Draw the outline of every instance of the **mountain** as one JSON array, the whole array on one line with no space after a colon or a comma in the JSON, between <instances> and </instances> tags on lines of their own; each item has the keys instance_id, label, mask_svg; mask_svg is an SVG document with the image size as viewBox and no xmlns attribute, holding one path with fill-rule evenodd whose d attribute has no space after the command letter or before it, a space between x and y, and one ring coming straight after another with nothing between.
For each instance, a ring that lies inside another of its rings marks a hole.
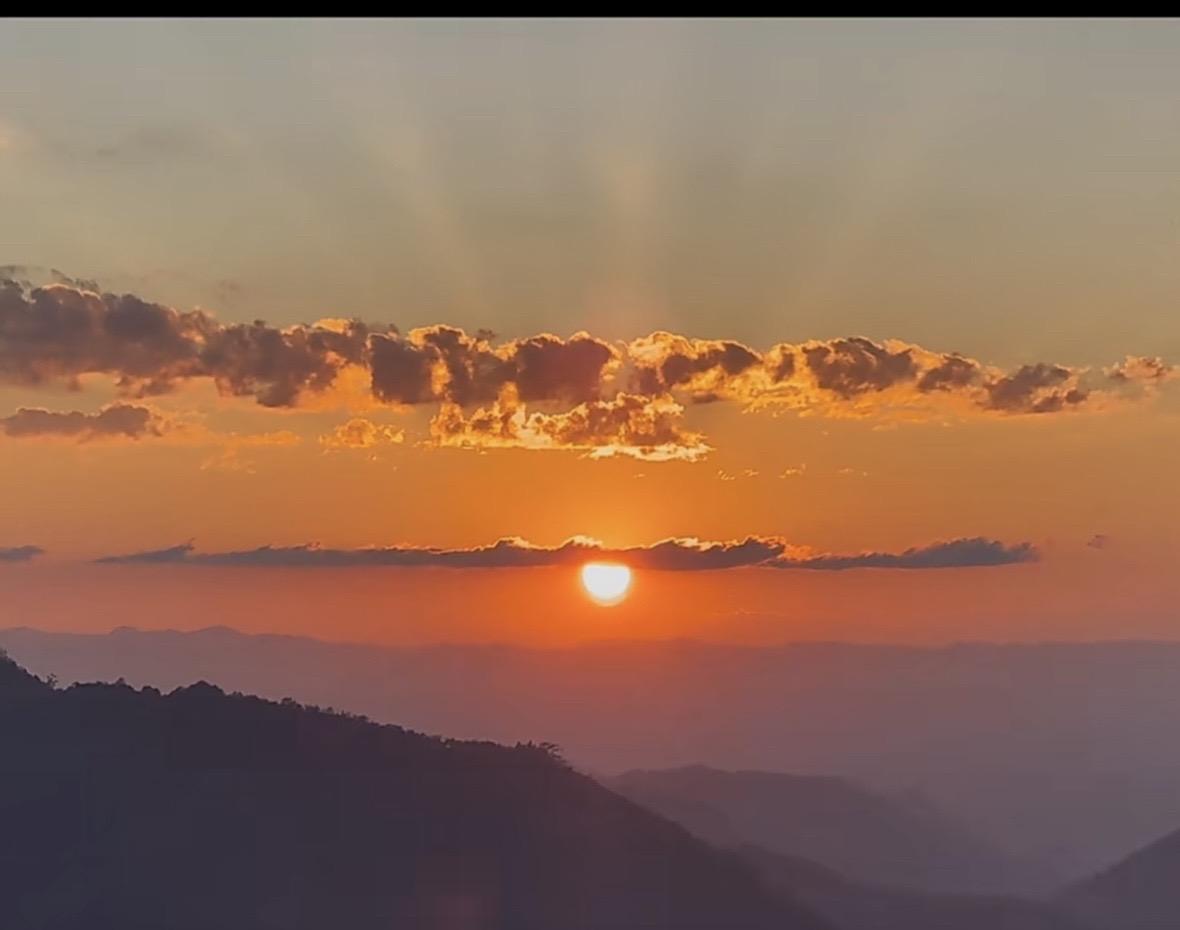
<instances>
[{"instance_id":1,"label":"mountain","mask_svg":"<svg viewBox=\"0 0 1180 930\"><path fill-rule=\"evenodd\" d=\"M1090 878L1069 887L1061 895L1060 902L1073 913L1121 930L1173 930L1180 925L1180 831L1176 831L1135 852L1115 865Z\"/></svg>"},{"instance_id":2,"label":"mountain","mask_svg":"<svg viewBox=\"0 0 1180 930\"><path fill-rule=\"evenodd\" d=\"M604 781L611 789L677 822L704 839L721 846L755 845L770 851L814 861L859 880L937 891L969 891L1002 889L1011 879L1012 866L1001 857L929 806L881 796L841 778L750 771L726 772L699 765L669 770L633 771Z\"/></svg>"},{"instance_id":3,"label":"mountain","mask_svg":"<svg viewBox=\"0 0 1180 930\"><path fill-rule=\"evenodd\" d=\"M0 696L9 707L22 709L46 697L54 691L51 685L32 675L12 660L4 650L0 647Z\"/></svg>"},{"instance_id":4,"label":"mountain","mask_svg":"<svg viewBox=\"0 0 1180 930\"><path fill-rule=\"evenodd\" d=\"M0 644L38 675L56 674L62 682L117 679L167 690L203 679L231 690L342 708L426 732L501 742L552 740L582 770L606 773L691 765L846 777L890 795L915 790L987 842L1020 862L1023 872L1007 891L1048 893L1076 877L1089 874L1160 835L1162 825L1180 824L1180 741L1174 740L1174 708L1180 701L1180 643L965 644L931 648L818 643L755 647L687 642L605 642L564 649L531 649L506 646L385 647L270 635L251 636L220 628L188 632L122 629L109 634L83 635L12 629L0 631ZM17 619L0 598L0 618Z\"/></svg>"},{"instance_id":5,"label":"mountain","mask_svg":"<svg viewBox=\"0 0 1180 930\"><path fill-rule=\"evenodd\" d=\"M1047 903L1002 896L976 896L921 893L854 882L834 871L807 861L779 855L754 847L744 847L738 852L762 874L768 886L793 900L802 902L829 919L843 930L1098 930L1099 925L1082 923ZM1123 925L1101 925L1109 930Z\"/></svg>"},{"instance_id":6,"label":"mountain","mask_svg":"<svg viewBox=\"0 0 1180 930\"><path fill-rule=\"evenodd\" d=\"M829 930L826 923L786 896L772 894L737 856L719 851L568 768L546 745L505 746L439 739L341 714L223 692L203 682L164 695L154 689L90 684L56 690L0 659L0 890L6 930L291 930L331 927L460 930Z\"/></svg>"}]
</instances>

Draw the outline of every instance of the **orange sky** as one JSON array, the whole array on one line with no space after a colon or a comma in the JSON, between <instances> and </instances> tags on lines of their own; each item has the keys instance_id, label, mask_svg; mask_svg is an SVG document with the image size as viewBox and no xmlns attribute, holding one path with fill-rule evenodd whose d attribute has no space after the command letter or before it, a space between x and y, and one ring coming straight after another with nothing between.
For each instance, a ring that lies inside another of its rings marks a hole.
<instances>
[{"instance_id":1,"label":"orange sky","mask_svg":"<svg viewBox=\"0 0 1180 930\"><path fill-rule=\"evenodd\" d=\"M550 645L599 637L686 637L761 642L819 638L918 641L1166 636L1172 633L1179 499L1167 491L1180 463L1171 377L1130 395L1101 385L1076 404L1042 413L983 409L1003 371L951 398L915 393L910 381L844 398L805 380L802 406L763 406L742 380L712 403L692 404L680 385L662 389L680 401L673 449L699 444L706 452L666 461L636 446L627 454L596 458L595 442L610 450L632 440L594 434L569 446L533 448L527 434L475 448L440 445L431 421L439 402L385 404L368 393L367 372L357 368L326 392L305 389L292 404L273 408L217 389L207 377L186 378L162 395L124 399L107 374L84 374L79 388L14 383L0 393L10 405L0 479L11 490L4 503L5 546L36 545L46 551L32 561L3 563L7 623L97 630L119 625L197 627L218 623L254 630L391 642L517 641ZM427 569L389 567L304 569L90 564L96 558L162 550L190 540L196 555L311 544L346 552L372 546L468 550L507 536L552 547L573 536L590 536L608 547L646 546L668 537L720 541L760 537L814 554L896 553L967 537L1032 547L1036 562L940 569L642 571L627 602L607 611L589 604L567 568ZM105 433L94 416L121 407L151 411L160 433ZM440 367L428 376L445 393L455 378ZM554 397L541 410L579 409ZM46 422L22 420L33 409L49 411ZM807 379L826 373L808 361ZM30 351L16 336L9 352Z\"/></svg>"},{"instance_id":2,"label":"orange sky","mask_svg":"<svg viewBox=\"0 0 1180 930\"><path fill-rule=\"evenodd\" d=\"M0 624L74 629L222 624L336 639L565 642L603 636L924 641L1178 635L1180 407L1175 218L1180 136L1169 88L1180 78L1180 26L1167 23L835 23L372 24L272 27L259 23L28 23L0 38L0 194L0 409L0 557ZM549 548L578 535L621 549L672 539L771 541L785 558L885 556L971 539L1000 548L1005 565L639 571L632 597L607 611L586 601L570 568L277 568L92 562L194 543L189 559L268 547L472 549L512 536Z\"/></svg>"},{"instance_id":3,"label":"orange sky","mask_svg":"<svg viewBox=\"0 0 1180 930\"><path fill-rule=\"evenodd\" d=\"M10 624L73 631L105 631L122 625L190 630L221 624L249 632L297 634L332 640L409 644L444 642L511 642L552 647L591 640L684 638L743 643L778 643L799 640L934 643L968 640L1013 641L1174 638L1174 607L1180 586L1157 567L1091 550L1033 565L1012 566L1001 571L958 569L923 572L771 572L754 569L693 573L638 572L629 598L616 607L597 607L581 592L574 569L463 570L437 569L265 569L129 566L29 566L17 574L6 568L5 620Z\"/></svg>"}]
</instances>

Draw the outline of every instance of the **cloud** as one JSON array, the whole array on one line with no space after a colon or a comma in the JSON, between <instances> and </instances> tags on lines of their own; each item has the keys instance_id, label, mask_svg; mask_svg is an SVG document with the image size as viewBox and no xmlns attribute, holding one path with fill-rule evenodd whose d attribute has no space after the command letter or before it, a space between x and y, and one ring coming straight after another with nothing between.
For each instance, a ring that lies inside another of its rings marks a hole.
<instances>
[{"instance_id":1,"label":"cloud","mask_svg":"<svg viewBox=\"0 0 1180 930\"><path fill-rule=\"evenodd\" d=\"M891 349L860 337L838 339L826 344L809 344L803 347L802 354L817 386L822 390L831 392L845 399L864 393L885 390L897 384L914 380L918 369L912 348Z\"/></svg>"},{"instance_id":2,"label":"cloud","mask_svg":"<svg viewBox=\"0 0 1180 930\"><path fill-rule=\"evenodd\" d=\"M1008 544L983 538L964 538L907 549L899 553L868 552L852 555L814 554L804 547L796 547L779 538L751 536L741 540L705 542L694 538L670 538L645 547L609 548L588 537L574 537L555 547L537 546L517 537L508 537L486 546L456 549L404 546L333 549L312 544L286 547L265 546L249 550L197 553L192 542L164 549L101 558L95 561L108 564L175 564L256 567L345 567L354 566L477 568L517 568L578 565L590 558L618 561L638 569L665 571L700 571L745 568L763 568L837 571L861 568L892 569L930 569L998 566L1035 561L1039 554L1031 543Z\"/></svg>"},{"instance_id":3,"label":"cloud","mask_svg":"<svg viewBox=\"0 0 1180 930\"><path fill-rule=\"evenodd\" d=\"M195 374L199 369L199 341L209 322L200 312L185 314L157 304L146 303L133 296L102 295L61 284L39 287L27 292L15 281L0 281L0 371L7 382L35 385L56 380L76 384L78 376L90 373L110 374L124 390L141 395L163 391L178 378Z\"/></svg>"},{"instance_id":4,"label":"cloud","mask_svg":"<svg viewBox=\"0 0 1180 930\"><path fill-rule=\"evenodd\" d=\"M916 387L919 392L926 393L938 391L947 392L961 391L978 385L983 380L983 372L980 363L956 353L942 355L938 360L924 368L916 380Z\"/></svg>"},{"instance_id":5,"label":"cloud","mask_svg":"<svg viewBox=\"0 0 1180 930\"><path fill-rule=\"evenodd\" d=\"M12 415L0 418L0 434L15 439L67 439L79 442L152 439L178 445L216 449L213 455L202 463L202 469L219 468L234 470L251 470L252 466L240 458L241 449L298 445L303 439L297 434L288 430L245 433L234 431L222 432L208 428L197 415L165 415L148 407L115 402L94 413L53 411L37 408L20 408Z\"/></svg>"},{"instance_id":6,"label":"cloud","mask_svg":"<svg viewBox=\"0 0 1180 930\"><path fill-rule=\"evenodd\" d=\"M122 438L137 439L162 436L174 426L170 421L147 407L117 403L103 408L96 413L70 412L58 412L37 408L19 408L14 414L0 419L0 431L11 438L67 437L82 441L109 438Z\"/></svg>"},{"instance_id":7,"label":"cloud","mask_svg":"<svg viewBox=\"0 0 1180 930\"><path fill-rule=\"evenodd\" d=\"M48 284L61 284L79 290L100 291L100 286L95 280L70 277L56 268L46 268L42 266L17 264L0 265L0 280L7 280L19 284L23 289L28 290Z\"/></svg>"},{"instance_id":8,"label":"cloud","mask_svg":"<svg viewBox=\"0 0 1180 930\"><path fill-rule=\"evenodd\" d=\"M1151 396L1176 376L1175 368L1157 357L1131 356L1108 368L1077 367L1040 360L1006 370L957 352L939 352L898 340L875 341L861 336L776 344L763 351L733 340L698 338L662 331L617 345L582 331L566 338L548 333L496 342L492 334L442 325L420 327L403 334L395 328L336 318L279 328L261 321L225 324L204 310L181 311L128 294L100 293L97 285L50 270L48 282L35 287L22 265L0 269L0 381L25 386L64 384L79 388L85 376L107 375L123 397L141 398L170 391L192 379L209 379L223 395L248 397L267 408L351 405L358 383L368 404L437 407L431 435L437 444L476 448L570 449L597 456L626 455L651 460L698 460L710 450L705 438L683 427L684 405L725 401L752 411L768 409L831 417L872 417L881 420L1043 415L1101 409Z\"/></svg>"},{"instance_id":9,"label":"cloud","mask_svg":"<svg viewBox=\"0 0 1180 930\"><path fill-rule=\"evenodd\" d=\"M128 294L99 293L56 273L55 282L36 287L16 276L19 266L9 266L10 275L0 275L0 379L25 386L60 383L77 386L82 375L106 374L125 395L140 397L168 392L186 379L210 378L223 394L252 397L264 407L291 407L330 388L346 366L364 366L370 373L370 390L376 399L392 404L454 403L464 407L494 401L509 387L522 402L580 404L598 399L619 358L616 348L583 332L565 339L546 333L493 346L486 333L472 335L447 325L419 328L402 337L392 326L377 330L357 320L329 320L281 328L264 323L222 323L203 310L181 311Z\"/></svg>"},{"instance_id":10,"label":"cloud","mask_svg":"<svg viewBox=\"0 0 1180 930\"><path fill-rule=\"evenodd\" d=\"M1157 357L1147 357L1127 356L1124 361L1106 371L1112 379L1118 380L1159 381L1176 375L1175 367L1167 364Z\"/></svg>"},{"instance_id":11,"label":"cloud","mask_svg":"<svg viewBox=\"0 0 1180 930\"><path fill-rule=\"evenodd\" d=\"M141 552L129 555L101 557L94 561L101 564L164 564L181 563L189 561L189 557L195 547L191 539L188 542L164 549Z\"/></svg>"},{"instance_id":12,"label":"cloud","mask_svg":"<svg viewBox=\"0 0 1180 930\"><path fill-rule=\"evenodd\" d=\"M787 548L787 544L779 538L750 536L742 540L717 542L703 541L693 538L676 538L664 540L649 546L603 552L608 558L615 558L637 568L672 571L713 570L760 566L777 557Z\"/></svg>"},{"instance_id":13,"label":"cloud","mask_svg":"<svg viewBox=\"0 0 1180 930\"><path fill-rule=\"evenodd\" d=\"M295 326L280 330L261 322L218 326L207 331L199 355L199 374L210 376L222 393L238 396L253 396L259 404L269 407L289 407L297 404L302 394L322 392L331 387L344 365L361 363L365 357L369 329L358 321L348 321L339 329L321 325Z\"/></svg>"},{"instance_id":14,"label":"cloud","mask_svg":"<svg viewBox=\"0 0 1180 930\"><path fill-rule=\"evenodd\" d=\"M830 416L885 416L902 412L911 418L949 413L958 415L1058 413L1124 394L1132 384L1156 383L1170 376L1172 368L1160 360L1134 357L1101 372L1049 363L1029 364L1008 372L958 353L940 353L897 340L878 342L862 337L778 344L763 353L735 342L693 339L666 332L657 332L629 343L627 355L634 368L634 383L640 391L666 391L698 403L728 399L751 409L779 408Z\"/></svg>"},{"instance_id":15,"label":"cloud","mask_svg":"<svg viewBox=\"0 0 1180 930\"><path fill-rule=\"evenodd\" d=\"M31 386L58 382L77 387L82 375L101 374L111 377L122 394L139 397L169 392L185 379L211 378L222 393L253 397L264 406L293 406L303 392L322 391L331 385L342 366L363 363L369 330L356 320L339 329L313 325L279 329L260 322L224 325L202 310L180 311L130 295L103 294L61 283L28 289L13 279L0 280L0 379L20 385Z\"/></svg>"},{"instance_id":16,"label":"cloud","mask_svg":"<svg viewBox=\"0 0 1180 930\"><path fill-rule=\"evenodd\" d=\"M1165 362L1160 357L1148 357L1127 355L1122 362L1104 369L1104 373L1111 382L1119 386L1137 386L1143 390L1150 391L1157 389L1163 383L1180 377L1180 372L1176 367Z\"/></svg>"},{"instance_id":17,"label":"cloud","mask_svg":"<svg viewBox=\"0 0 1180 930\"><path fill-rule=\"evenodd\" d=\"M0 563L9 562L23 562L28 561L45 553L44 549L35 545L23 545L14 547L0 547Z\"/></svg>"},{"instance_id":18,"label":"cloud","mask_svg":"<svg viewBox=\"0 0 1180 930\"><path fill-rule=\"evenodd\" d=\"M585 402L565 412L529 411L525 404L515 402L510 396L467 414L456 404L445 404L431 422L431 436L438 445L468 448L517 448L537 450L576 450L594 458L624 456L647 461L696 461L712 451L700 434L688 431L680 424L684 408L669 397L649 398L639 395L621 393L611 400Z\"/></svg>"},{"instance_id":19,"label":"cloud","mask_svg":"<svg viewBox=\"0 0 1180 930\"><path fill-rule=\"evenodd\" d=\"M1012 374L992 381L986 385L987 403L990 409L1007 412L1042 413L1054 413L1071 406L1084 404L1090 393L1079 386L1077 374L1070 369L1059 365L1038 363L1023 366Z\"/></svg>"},{"instance_id":20,"label":"cloud","mask_svg":"<svg viewBox=\"0 0 1180 930\"><path fill-rule=\"evenodd\" d=\"M740 394L742 378L749 373L763 368L763 357L754 350L735 341L694 339L666 332L657 332L630 342L627 353L637 366L637 389L646 394L660 394L676 390L683 392L696 402L707 402ZM783 363L786 377L793 372L794 356L789 354Z\"/></svg>"},{"instance_id":21,"label":"cloud","mask_svg":"<svg viewBox=\"0 0 1180 930\"><path fill-rule=\"evenodd\" d=\"M327 450L337 451L355 449L369 449L382 445L403 443L404 439L404 430L385 425L380 425L361 417L351 419L319 437L319 443Z\"/></svg>"},{"instance_id":22,"label":"cloud","mask_svg":"<svg viewBox=\"0 0 1180 930\"><path fill-rule=\"evenodd\" d=\"M929 569L995 566L1037 561L1040 555L1031 543L1008 544L980 537L973 537L935 543L924 547L912 547L899 553L867 552L855 555L784 555L768 563L769 567L785 569L803 569L837 571L861 568L896 569Z\"/></svg>"},{"instance_id":23,"label":"cloud","mask_svg":"<svg viewBox=\"0 0 1180 930\"><path fill-rule=\"evenodd\" d=\"M759 476L760 472L757 469L747 468L735 473L727 472L723 469L718 469L716 477L720 480L726 482L735 481L739 479L751 479Z\"/></svg>"},{"instance_id":24,"label":"cloud","mask_svg":"<svg viewBox=\"0 0 1180 930\"><path fill-rule=\"evenodd\" d=\"M522 402L559 402L577 404L600 399L606 378L617 365L618 353L611 345L580 332L566 340L547 333L494 346L485 334L469 335L462 330L444 325L411 330L405 338L395 333L375 334L369 343L373 394L383 401L400 404L442 402L463 407L494 402L508 389Z\"/></svg>"}]
</instances>

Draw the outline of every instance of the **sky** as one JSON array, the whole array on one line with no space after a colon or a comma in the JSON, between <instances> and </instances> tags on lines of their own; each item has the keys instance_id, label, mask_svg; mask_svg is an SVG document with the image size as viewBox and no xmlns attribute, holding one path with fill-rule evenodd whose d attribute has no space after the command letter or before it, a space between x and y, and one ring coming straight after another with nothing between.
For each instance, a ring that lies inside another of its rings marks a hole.
<instances>
[{"instance_id":1,"label":"sky","mask_svg":"<svg viewBox=\"0 0 1180 930\"><path fill-rule=\"evenodd\" d=\"M1180 22L1147 20L401 21L8 21L0 40L0 625L79 630L214 625L374 642L512 642L551 645L602 638L693 638L761 644L806 639L912 642L1177 637L1180 439L1180 317L1173 308L1180 280ZM579 590L576 569L588 559L632 565L632 595L606 609Z\"/></svg>"}]
</instances>

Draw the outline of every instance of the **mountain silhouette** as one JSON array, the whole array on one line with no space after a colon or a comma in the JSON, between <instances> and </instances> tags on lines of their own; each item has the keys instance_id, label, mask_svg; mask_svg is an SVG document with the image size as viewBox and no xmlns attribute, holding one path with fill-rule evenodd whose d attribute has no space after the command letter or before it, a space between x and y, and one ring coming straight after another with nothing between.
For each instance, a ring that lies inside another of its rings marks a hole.
<instances>
[{"instance_id":1,"label":"mountain silhouette","mask_svg":"<svg viewBox=\"0 0 1180 930\"><path fill-rule=\"evenodd\" d=\"M808 861L748 846L737 851L763 875L767 885L793 900L802 902L829 919L843 930L1099 930L1099 925L1080 922L1065 912L1047 903L1004 896L962 895L924 893L855 882L835 871ZM1101 925L1110 929L1117 925Z\"/></svg>"},{"instance_id":2,"label":"mountain silhouette","mask_svg":"<svg viewBox=\"0 0 1180 930\"><path fill-rule=\"evenodd\" d=\"M265 930L400 928L418 930L828 930L830 924L781 894L772 894L737 855L719 851L569 768L548 745L504 746L442 739L311 707L226 693L204 682L167 693L119 684L84 684L56 690L0 658L0 896L5 930Z\"/></svg>"},{"instance_id":3,"label":"mountain silhouette","mask_svg":"<svg viewBox=\"0 0 1180 930\"><path fill-rule=\"evenodd\" d=\"M1111 867L1094 876L1070 886L1060 895L1060 902L1072 912L1096 923L1121 930L1174 930L1180 926L1180 829L1135 852Z\"/></svg>"},{"instance_id":4,"label":"mountain silhouette","mask_svg":"<svg viewBox=\"0 0 1180 930\"><path fill-rule=\"evenodd\" d=\"M603 781L615 791L679 823L697 835L719 846L755 845L772 852L808 859L859 880L936 891L989 891L1006 886L1011 868L1005 859L930 806L911 799L897 799L876 794L842 778L750 771L726 772L700 765L667 770L633 771Z\"/></svg>"},{"instance_id":5,"label":"mountain silhouette","mask_svg":"<svg viewBox=\"0 0 1180 930\"><path fill-rule=\"evenodd\" d=\"M249 635L220 627L189 632L124 629L102 634L55 633L24 628L0 630L0 645L37 675L56 674L62 682L118 679L167 691L203 679L229 690L346 709L424 732L507 743L548 739L582 770L606 773L689 765L840 776L893 791L913 789L1021 867L1020 876L1002 891L1052 893L1067 881L1093 873L1180 823L1180 741L1173 739L1175 705L1180 701L1180 642L970 644L936 647L803 643L774 646L741 646L680 641L591 643L557 650L501 645L398 646L329 642L294 636Z\"/></svg>"}]
</instances>

